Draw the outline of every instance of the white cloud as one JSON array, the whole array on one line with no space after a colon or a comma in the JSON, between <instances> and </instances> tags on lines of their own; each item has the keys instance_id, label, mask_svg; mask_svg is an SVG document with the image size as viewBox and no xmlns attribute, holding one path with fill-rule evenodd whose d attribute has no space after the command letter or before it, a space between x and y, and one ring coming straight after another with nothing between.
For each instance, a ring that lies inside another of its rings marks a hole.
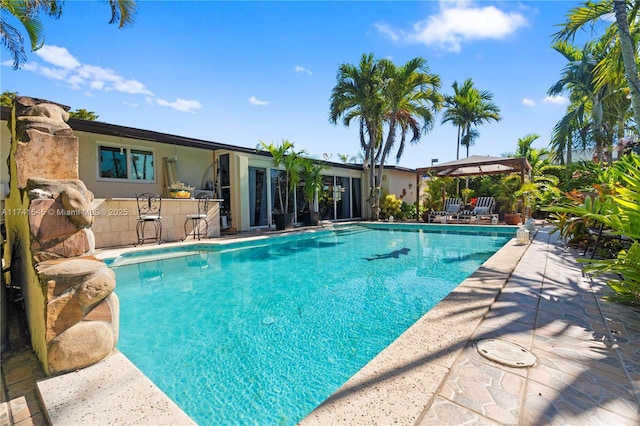
<instances>
[{"instance_id":1,"label":"white cloud","mask_svg":"<svg viewBox=\"0 0 640 426\"><path fill-rule=\"evenodd\" d=\"M171 102L164 100L160 99L156 99L156 103L161 106L165 106L170 107L176 110L186 112L193 112L196 110L201 108L201 104L197 101L192 100L188 100L177 98L175 101Z\"/></svg>"},{"instance_id":2,"label":"white cloud","mask_svg":"<svg viewBox=\"0 0 640 426\"><path fill-rule=\"evenodd\" d=\"M379 32L386 36L390 39L395 42L399 41L399 40L404 34L402 31L393 29L389 24L383 22L379 22L374 24L374 25Z\"/></svg>"},{"instance_id":3,"label":"white cloud","mask_svg":"<svg viewBox=\"0 0 640 426\"><path fill-rule=\"evenodd\" d=\"M178 98L172 102L163 99L155 98L155 94L147 88L145 84L133 78L126 78L115 70L100 66L80 63L66 48L52 45L46 45L34 53L43 62L31 61L24 63L21 69L49 79L65 83L73 90L84 90L86 96L94 96L98 92L117 92L132 95L145 95L145 100L148 105L158 105L172 108L178 111L191 112L202 108L199 101ZM269 103L252 98L251 102L261 106ZM1 61L1 65L12 67L14 63L9 60ZM138 106L138 103L124 103L130 106ZM309 70L302 68L304 72L311 74Z\"/></svg>"},{"instance_id":4,"label":"white cloud","mask_svg":"<svg viewBox=\"0 0 640 426\"><path fill-rule=\"evenodd\" d=\"M569 104L569 100L566 98L562 96L546 96L548 97L544 98L543 103L548 104L561 105L565 105Z\"/></svg>"},{"instance_id":5,"label":"white cloud","mask_svg":"<svg viewBox=\"0 0 640 426\"><path fill-rule=\"evenodd\" d=\"M113 83L114 90L125 93L134 94L140 94L153 95L153 93L146 88L144 84L136 80L125 80L121 79Z\"/></svg>"},{"instance_id":6,"label":"white cloud","mask_svg":"<svg viewBox=\"0 0 640 426\"><path fill-rule=\"evenodd\" d=\"M55 66L67 69L72 69L80 66L80 62L72 55L69 52L66 48L53 45L44 45L34 53L43 60Z\"/></svg>"},{"instance_id":7,"label":"white cloud","mask_svg":"<svg viewBox=\"0 0 640 426\"><path fill-rule=\"evenodd\" d=\"M394 29L386 23L376 23L375 27L384 35L395 41L402 40L409 43L421 43L426 45L439 47L454 52L460 51L464 42L476 40L491 39L503 39L529 23L522 14L515 12L505 12L493 6L477 6L469 1L440 1L440 12L414 24L410 30Z\"/></svg>"},{"instance_id":8,"label":"white cloud","mask_svg":"<svg viewBox=\"0 0 640 426\"><path fill-rule=\"evenodd\" d=\"M253 96L252 95L249 99L249 102L254 105L265 106L269 104L269 101L264 101L260 100Z\"/></svg>"},{"instance_id":9,"label":"white cloud","mask_svg":"<svg viewBox=\"0 0 640 426\"><path fill-rule=\"evenodd\" d=\"M49 79L61 81L66 81L69 77L69 70L62 68L54 68L36 65L36 68L34 68L34 72L45 77Z\"/></svg>"},{"instance_id":10,"label":"white cloud","mask_svg":"<svg viewBox=\"0 0 640 426\"><path fill-rule=\"evenodd\" d=\"M308 69L304 67L297 65L296 65L294 69L296 73L305 73L309 75L313 75L313 73Z\"/></svg>"},{"instance_id":11,"label":"white cloud","mask_svg":"<svg viewBox=\"0 0 640 426\"><path fill-rule=\"evenodd\" d=\"M524 98L521 102L523 106L532 107L534 107L536 104L536 102L530 99L526 98Z\"/></svg>"},{"instance_id":12,"label":"white cloud","mask_svg":"<svg viewBox=\"0 0 640 426\"><path fill-rule=\"evenodd\" d=\"M96 91L108 92L112 91L129 94L155 95L141 82L134 79L126 79L115 70L94 65L83 64L70 54L67 49L62 47L45 45L35 53L45 64L32 61L25 63L21 69L44 77L48 79L66 83L69 87L76 90L85 89L89 92ZM1 65L12 66L11 61L4 61Z\"/></svg>"}]
</instances>

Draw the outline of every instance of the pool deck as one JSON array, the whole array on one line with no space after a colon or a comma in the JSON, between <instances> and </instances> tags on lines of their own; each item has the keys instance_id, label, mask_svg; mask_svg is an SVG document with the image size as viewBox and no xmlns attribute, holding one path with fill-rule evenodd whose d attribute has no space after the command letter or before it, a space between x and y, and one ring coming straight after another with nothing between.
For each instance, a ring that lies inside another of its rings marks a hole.
<instances>
[{"instance_id":1,"label":"pool deck","mask_svg":"<svg viewBox=\"0 0 640 426\"><path fill-rule=\"evenodd\" d=\"M603 283L583 276L575 251L563 245L547 227L541 227L530 245L519 245L513 241L500 251L302 421L301 425L459 425L463 424L502 425L591 424L640 425L640 311L602 299L611 292ZM46 379L29 345L19 315L14 312L10 319L10 350L2 355L2 393L0 403L0 425L143 424L189 424L190 420L118 353L91 367L61 376ZM515 343L525 353L534 355L537 361L533 367L512 367L484 358L476 348L478 342Z\"/></svg>"}]
</instances>

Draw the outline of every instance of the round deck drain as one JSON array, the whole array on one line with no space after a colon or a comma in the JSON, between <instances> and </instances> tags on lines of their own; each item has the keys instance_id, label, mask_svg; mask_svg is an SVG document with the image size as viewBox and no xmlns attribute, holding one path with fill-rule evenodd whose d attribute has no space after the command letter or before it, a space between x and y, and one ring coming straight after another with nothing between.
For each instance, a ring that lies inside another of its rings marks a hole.
<instances>
[{"instance_id":1,"label":"round deck drain","mask_svg":"<svg viewBox=\"0 0 640 426\"><path fill-rule=\"evenodd\" d=\"M476 342L476 348L479 354L490 360L507 366L519 368L533 366L537 362L537 358L531 352L520 346L510 342L494 339L487 339Z\"/></svg>"}]
</instances>

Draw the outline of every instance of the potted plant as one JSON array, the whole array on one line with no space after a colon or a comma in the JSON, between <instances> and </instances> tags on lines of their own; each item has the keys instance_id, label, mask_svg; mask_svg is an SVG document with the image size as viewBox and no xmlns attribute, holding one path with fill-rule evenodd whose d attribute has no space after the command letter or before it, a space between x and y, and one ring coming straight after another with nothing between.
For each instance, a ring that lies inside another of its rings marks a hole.
<instances>
[{"instance_id":1,"label":"potted plant","mask_svg":"<svg viewBox=\"0 0 640 426\"><path fill-rule=\"evenodd\" d=\"M472 209L471 205L470 204L470 200L474 192L471 188L466 188L461 190L461 194L463 198L463 202L465 206L465 209Z\"/></svg>"},{"instance_id":2,"label":"potted plant","mask_svg":"<svg viewBox=\"0 0 640 426\"><path fill-rule=\"evenodd\" d=\"M188 185L180 181L174 181L169 187L169 194L170 198L177 198L184 199L191 198L191 193L195 188Z\"/></svg>"},{"instance_id":3,"label":"potted plant","mask_svg":"<svg viewBox=\"0 0 640 426\"><path fill-rule=\"evenodd\" d=\"M323 189L323 177L322 172L326 167L325 165L314 162L311 158L306 158L303 162L302 179L303 185L303 193L307 206L302 213L302 221L305 226L316 226L319 222L319 212L317 209L317 202L316 195Z\"/></svg>"},{"instance_id":4,"label":"potted plant","mask_svg":"<svg viewBox=\"0 0 640 426\"><path fill-rule=\"evenodd\" d=\"M304 150L300 151L295 151L293 143L287 140L283 140L281 144L277 145L272 143L267 144L261 140L259 147L269 152L273 158L272 163L274 169L281 171L276 175L275 179L277 194L277 206L274 206L272 214L276 229L281 230L288 228L293 227L294 214L289 204L289 196L296 188L300 180L300 167L303 160Z\"/></svg>"},{"instance_id":5,"label":"potted plant","mask_svg":"<svg viewBox=\"0 0 640 426\"><path fill-rule=\"evenodd\" d=\"M502 178L495 188L497 195L497 200L500 204L500 209L504 214L504 220L507 225L516 225L520 222L521 216L518 210L519 198L518 194L521 188L520 177L518 174L512 174Z\"/></svg>"}]
</instances>

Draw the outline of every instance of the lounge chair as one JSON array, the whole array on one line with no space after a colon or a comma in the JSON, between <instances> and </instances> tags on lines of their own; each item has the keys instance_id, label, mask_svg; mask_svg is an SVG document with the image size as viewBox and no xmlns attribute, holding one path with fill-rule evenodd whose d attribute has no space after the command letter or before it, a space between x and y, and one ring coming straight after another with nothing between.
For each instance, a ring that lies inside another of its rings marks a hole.
<instances>
[{"instance_id":1,"label":"lounge chair","mask_svg":"<svg viewBox=\"0 0 640 426\"><path fill-rule=\"evenodd\" d=\"M457 213L456 217L458 222L463 221L470 223L472 218L476 219L478 224L482 218L492 219L494 215L495 203L495 199L492 197L478 197L475 206L473 210L464 210Z\"/></svg>"},{"instance_id":2,"label":"lounge chair","mask_svg":"<svg viewBox=\"0 0 640 426\"><path fill-rule=\"evenodd\" d=\"M444 205L444 210L440 211L434 211L429 213L428 223L431 223L435 221L442 221L446 222L449 216L454 217L456 216L463 204L461 199L457 198L446 198Z\"/></svg>"}]
</instances>

